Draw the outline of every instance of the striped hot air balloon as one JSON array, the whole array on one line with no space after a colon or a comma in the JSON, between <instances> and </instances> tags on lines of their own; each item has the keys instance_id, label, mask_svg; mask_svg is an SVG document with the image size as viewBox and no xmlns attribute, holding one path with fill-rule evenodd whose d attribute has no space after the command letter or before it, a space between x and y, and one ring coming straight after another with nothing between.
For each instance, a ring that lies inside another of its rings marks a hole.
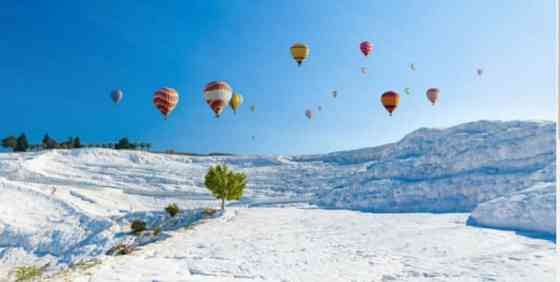
<instances>
[{"instance_id":1,"label":"striped hot air balloon","mask_svg":"<svg viewBox=\"0 0 560 282\"><path fill-rule=\"evenodd\" d=\"M214 113L217 118L218 118L225 108L229 103L232 97L232 88L227 82L223 81L214 81L207 84L204 90L204 96L206 101Z\"/></svg>"},{"instance_id":2,"label":"striped hot air balloon","mask_svg":"<svg viewBox=\"0 0 560 282\"><path fill-rule=\"evenodd\" d=\"M295 44L291 46L290 51L294 60L297 62L298 66L301 66L302 62L309 56L310 51L308 46L304 44L299 43L295 43Z\"/></svg>"},{"instance_id":3,"label":"striped hot air balloon","mask_svg":"<svg viewBox=\"0 0 560 282\"><path fill-rule=\"evenodd\" d=\"M384 93L383 93L381 97L381 101L382 105L386 108L390 115L392 115L392 113L397 107L400 101L400 97L398 93L395 91L388 91Z\"/></svg>"},{"instance_id":4,"label":"striped hot air balloon","mask_svg":"<svg viewBox=\"0 0 560 282\"><path fill-rule=\"evenodd\" d=\"M243 96L242 96L237 92L233 94L231 99L229 103L230 107L231 107L235 115L237 108L243 103Z\"/></svg>"},{"instance_id":5,"label":"striped hot air balloon","mask_svg":"<svg viewBox=\"0 0 560 282\"><path fill-rule=\"evenodd\" d=\"M308 110L305 111L305 115L308 119L312 119L314 115L313 111L312 111L308 109Z\"/></svg>"},{"instance_id":6,"label":"striped hot air balloon","mask_svg":"<svg viewBox=\"0 0 560 282\"><path fill-rule=\"evenodd\" d=\"M367 41L363 41L362 43L361 41L360 48L361 52L367 57L373 50L373 44L371 42Z\"/></svg>"},{"instance_id":7,"label":"striped hot air balloon","mask_svg":"<svg viewBox=\"0 0 560 282\"><path fill-rule=\"evenodd\" d=\"M179 96L176 90L172 88L165 87L156 91L154 95L153 102L156 107L163 115L166 120L169 115L175 108L179 100Z\"/></svg>"},{"instance_id":8,"label":"striped hot air balloon","mask_svg":"<svg viewBox=\"0 0 560 282\"><path fill-rule=\"evenodd\" d=\"M439 96L439 92L440 92L438 88L431 88L427 90L426 94L428 99L432 104L433 105L435 105L436 101L437 101Z\"/></svg>"},{"instance_id":9,"label":"striped hot air balloon","mask_svg":"<svg viewBox=\"0 0 560 282\"><path fill-rule=\"evenodd\" d=\"M121 101L124 95L122 90L118 89L116 89L111 92L110 96L112 100L115 104L119 104Z\"/></svg>"}]
</instances>

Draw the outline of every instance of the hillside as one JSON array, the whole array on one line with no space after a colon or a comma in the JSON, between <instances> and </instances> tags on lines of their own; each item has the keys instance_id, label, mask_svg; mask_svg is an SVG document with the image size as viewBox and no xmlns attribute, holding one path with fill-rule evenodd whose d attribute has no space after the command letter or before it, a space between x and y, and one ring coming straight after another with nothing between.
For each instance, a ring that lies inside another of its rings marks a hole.
<instances>
[{"instance_id":1,"label":"hillside","mask_svg":"<svg viewBox=\"0 0 560 282\"><path fill-rule=\"evenodd\" d=\"M202 185L203 177L210 165L223 163L248 174L248 190L241 201L230 203L230 207L298 206L381 212L469 212L482 203L472 216L480 225L550 233L555 231L554 222L543 227L537 215L504 227L498 223L502 218L491 214L493 209L510 208L509 219L541 205L541 190L531 190L530 196L523 191L535 185L549 185L555 181L555 124L550 122L500 122L480 121L443 129L420 129L409 134L398 142L377 147L319 155L297 156L192 156L98 149L58 150L18 154L14 153L0 153L0 274L20 264L50 262L68 264L83 258L100 256L120 239L115 234L123 231L122 219L149 211L159 211L170 202L176 202L184 209L214 206L218 204ZM511 205L510 195L521 195L529 200L522 205ZM548 189L546 199L551 199L556 194ZM547 200L547 211L554 210L551 201Z\"/></svg>"}]
</instances>

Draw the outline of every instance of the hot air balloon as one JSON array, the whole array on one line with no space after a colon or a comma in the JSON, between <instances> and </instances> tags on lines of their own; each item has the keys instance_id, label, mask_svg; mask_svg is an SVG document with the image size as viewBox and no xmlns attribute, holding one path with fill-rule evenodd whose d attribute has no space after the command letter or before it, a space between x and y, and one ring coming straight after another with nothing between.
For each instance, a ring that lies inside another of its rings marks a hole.
<instances>
[{"instance_id":1,"label":"hot air balloon","mask_svg":"<svg viewBox=\"0 0 560 282\"><path fill-rule=\"evenodd\" d=\"M122 90L118 89L116 89L111 92L110 96L112 100L115 104L119 104L121 101L124 95Z\"/></svg>"},{"instance_id":2,"label":"hot air balloon","mask_svg":"<svg viewBox=\"0 0 560 282\"><path fill-rule=\"evenodd\" d=\"M154 95L153 102L156 107L163 115L166 120L168 115L174 110L179 100L179 96L176 90L172 88L165 87L156 91Z\"/></svg>"},{"instance_id":3,"label":"hot air balloon","mask_svg":"<svg viewBox=\"0 0 560 282\"><path fill-rule=\"evenodd\" d=\"M228 83L224 81L214 81L207 84L204 90L204 96L206 101L214 113L217 118L218 118L225 108L229 103L232 97L232 89Z\"/></svg>"},{"instance_id":4,"label":"hot air balloon","mask_svg":"<svg viewBox=\"0 0 560 282\"><path fill-rule=\"evenodd\" d=\"M481 76L483 73L483 69L479 68L478 70L477 68L477 72L478 76Z\"/></svg>"},{"instance_id":5,"label":"hot air balloon","mask_svg":"<svg viewBox=\"0 0 560 282\"><path fill-rule=\"evenodd\" d=\"M253 136L250 138L254 141L255 140L255 136Z\"/></svg>"},{"instance_id":6,"label":"hot air balloon","mask_svg":"<svg viewBox=\"0 0 560 282\"><path fill-rule=\"evenodd\" d=\"M373 50L373 45L372 43L368 41L365 41L360 44L360 49L363 54L367 57Z\"/></svg>"},{"instance_id":7,"label":"hot air balloon","mask_svg":"<svg viewBox=\"0 0 560 282\"><path fill-rule=\"evenodd\" d=\"M317 107L318 111L322 111L322 106L319 106Z\"/></svg>"},{"instance_id":8,"label":"hot air balloon","mask_svg":"<svg viewBox=\"0 0 560 282\"><path fill-rule=\"evenodd\" d=\"M435 104L439 96L439 89L435 88L431 88L427 90L426 94L428 99L432 104L432 105L436 105Z\"/></svg>"},{"instance_id":9,"label":"hot air balloon","mask_svg":"<svg viewBox=\"0 0 560 282\"><path fill-rule=\"evenodd\" d=\"M331 94L335 99L337 96L337 91L335 90L334 91L333 90Z\"/></svg>"},{"instance_id":10,"label":"hot air balloon","mask_svg":"<svg viewBox=\"0 0 560 282\"><path fill-rule=\"evenodd\" d=\"M234 93L229 103L229 104L232 109L235 115L237 109L243 102L243 95L242 97L238 92Z\"/></svg>"},{"instance_id":11,"label":"hot air balloon","mask_svg":"<svg viewBox=\"0 0 560 282\"><path fill-rule=\"evenodd\" d=\"M255 112L256 110L256 109L255 105L251 105L250 110L252 111L250 112Z\"/></svg>"},{"instance_id":12,"label":"hot air balloon","mask_svg":"<svg viewBox=\"0 0 560 282\"><path fill-rule=\"evenodd\" d=\"M383 93L381 97L381 101L382 105L386 108L390 115L392 115L392 113L397 107L400 101L400 97L398 93L395 91L388 91L384 93Z\"/></svg>"},{"instance_id":13,"label":"hot air balloon","mask_svg":"<svg viewBox=\"0 0 560 282\"><path fill-rule=\"evenodd\" d=\"M405 88L404 91L406 95L410 95L411 93L410 94L410 89L409 88Z\"/></svg>"},{"instance_id":14,"label":"hot air balloon","mask_svg":"<svg viewBox=\"0 0 560 282\"><path fill-rule=\"evenodd\" d=\"M361 69L361 73L365 75L366 74L368 73L368 69L366 67L362 67Z\"/></svg>"},{"instance_id":15,"label":"hot air balloon","mask_svg":"<svg viewBox=\"0 0 560 282\"><path fill-rule=\"evenodd\" d=\"M415 71L415 65L414 64L410 64L410 69L413 71Z\"/></svg>"},{"instance_id":16,"label":"hot air balloon","mask_svg":"<svg viewBox=\"0 0 560 282\"><path fill-rule=\"evenodd\" d=\"M299 67L305 59L309 56L310 51L308 46L304 44L299 43L295 43L290 49L293 58L297 63Z\"/></svg>"},{"instance_id":17,"label":"hot air balloon","mask_svg":"<svg viewBox=\"0 0 560 282\"><path fill-rule=\"evenodd\" d=\"M305 111L305 115L308 119L312 119L314 115L314 113L310 110L309 109Z\"/></svg>"}]
</instances>

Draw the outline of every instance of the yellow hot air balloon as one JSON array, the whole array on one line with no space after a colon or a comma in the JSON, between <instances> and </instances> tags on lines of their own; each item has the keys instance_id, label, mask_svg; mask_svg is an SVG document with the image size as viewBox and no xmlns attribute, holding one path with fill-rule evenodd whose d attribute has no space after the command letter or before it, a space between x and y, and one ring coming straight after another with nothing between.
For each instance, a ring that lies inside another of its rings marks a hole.
<instances>
[{"instance_id":1,"label":"yellow hot air balloon","mask_svg":"<svg viewBox=\"0 0 560 282\"><path fill-rule=\"evenodd\" d=\"M309 48L307 45L299 43L295 43L290 49L293 58L298 64L299 67L303 61L309 56Z\"/></svg>"},{"instance_id":2,"label":"yellow hot air balloon","mask_svg":"<svg viewBox=\"0 0 560 282\"><path fill-rule=\"evenodd\" d=\"M232 109L235 115L237 109L243 102L243 98L239 93L235 92L232 96L231 100L230 100L229 104Z\"/></svg>"}]
</instances>

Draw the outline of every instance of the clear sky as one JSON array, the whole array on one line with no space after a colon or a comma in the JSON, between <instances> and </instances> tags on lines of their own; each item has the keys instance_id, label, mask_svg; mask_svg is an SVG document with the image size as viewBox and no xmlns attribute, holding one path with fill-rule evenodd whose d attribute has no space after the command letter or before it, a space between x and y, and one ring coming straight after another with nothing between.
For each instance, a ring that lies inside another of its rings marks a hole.
<instances>
[{"instance_id":1,"label":"clear sky","mask_svg":"<svg viewBox=\"0 0 560 282\"><path fill-rule=\"evenodd\" d=\"M112 142L125 135L133 141L152 142L156 149L173 149L192 152L229 152L247 154L287 154L318 153L372 146L396 141L418 127L443 127L474 120L555 119L555 1L474 0L470 1L419 0L385 1L294 0L146 1L108 1L0 1L0 136L15 135L25 132L33 143L38 143L46 132L58 139L79 135L84 143ZM226 80L245 97L245 103L235 117L228 109L220 119L215 119L203 98L202 89L211 80ZM181 102L166 122L152 104L153 91L165 86L177 88ZM385 90L401 91L401 104L391 118L382 107L378 98ZM310 45L310 57L299 69L288 52L294 41ZM440 102L433 108L424 93L429 86L441 89ZM371 40L375 46L373 54L365 60L358 47L362 40ZM125 95L123 102L115 107L108 97L113 88L123 88ZM314 120L307 120L303 112L309 108L317 111ZM475 75L478 67L485 69L482 78ZM403 95L405 86L411 88L412 96ZM369 74L361 75L360 67L368 67ZM329 95L335 89L340 95L335 99ZM413 62L417 69L414 73L407 67ZM258 108L254 114L249 109L251 103Z\"/></svg>"}]
</instances>

